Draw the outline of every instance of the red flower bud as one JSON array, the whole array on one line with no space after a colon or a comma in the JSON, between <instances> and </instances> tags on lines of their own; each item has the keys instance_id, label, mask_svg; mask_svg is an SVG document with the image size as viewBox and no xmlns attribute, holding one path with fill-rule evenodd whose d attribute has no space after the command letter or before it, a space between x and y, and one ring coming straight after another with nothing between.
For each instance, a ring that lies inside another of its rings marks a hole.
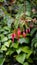
<instances>
[{"instance_id":1,"label":"red flower bud","mask_svg":"<svg viewBox=\"0 0 37 65\"><path fill-rule=\"evenodd\" d=\"M21 32L20 27L19 29L18 27L17 34L19 38L21 34Z\"/></svg>"},{"instance_id":2,"label":"red flower bud","mask_svg":"<svg viewBox=\"0 0 37 65\"><path fill-rule=\"evenodd\" d=\"M28 29L26 29L26 33L30 33L30 28Z\"/></svg>"},{"instance_id":3,"label":"red flower bud","mask_svg":"<svg viewBox=\"0 0 37 65\"><path fill-rule=\"evenodd\" d=\"M23 37L26 37L26 33L24 31L23 33Z\"/></svg>"},{"instance_id":4,"label":"red flower bud","mask_svg":"<svg viewBox=\"0 0 37 65\"><path fill-rule=\"evenodd\" d=\"M12 35L12 40L14 43L14 37L15 39L16 35L14 32Z\"/></svg>"}]
</instances>

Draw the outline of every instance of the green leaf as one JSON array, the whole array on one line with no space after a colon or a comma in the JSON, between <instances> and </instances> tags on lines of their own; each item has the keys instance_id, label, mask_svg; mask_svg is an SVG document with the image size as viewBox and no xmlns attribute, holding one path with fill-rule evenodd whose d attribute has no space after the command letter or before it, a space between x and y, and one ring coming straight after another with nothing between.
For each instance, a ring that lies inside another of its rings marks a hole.
<instances>
[{"instance_id":1,"label":"green leaf","mask_svg":"<svg viewBox=\"0 0 37 65\"><path fill-rule=\"evenodd\" d=\"M15 50L9 49L6 54L6 55L10 55L15 52L13 51Z\"/></svg>"},{"instance_id":2,"label":"green leaf","mask_svg":"<svg viewBox=\"0 0 37 65\"><path fill-rule=\"evenodd\" d=\"M23 47L22 48L22 52L23 52L27 53L26 58L28 59L32 53L32 49L31 51L30 48L27 46Z\"/></svg>"},{"instance_id":3,"label":"green leaf","mask_svg":"<svg viewBox=\"0 0 37 65\"><path fill-rule=\"evenodd\" d=\"M19 48L15 51L19 54L20 54L20 53L22 50L23 49Z\"/></svg>"},{"instance_id":4,"label":"green leaf","mask_svg":"<svg viewBox=\"0 0 37 65\"><path fill-rule=\"evenodd\" d=\"M11 34L6 35L8 36L8 39L11 39Z\"/></svg>"},{"instance_id":5,"label":"green leaf","mask_svg":"<svg viewBox=\"0 0 37 65\"><path fill-rule=\"evenodd\" d=\"M33 63L33 61L30 57L28 60L29 63Z\"/></svg>"},{"instance_id":6,"label":"green leaf","mask_svg":"<svg viewBox=\"0 0 37 65\"><path fill-rule=\"evenodd\" d=\"M4 30L10 31L10 28L8 26L4 26Z\"/></svg>"},{"instance_id":7,"label":"green leaf","mask_svg":"<svg viewBox=\"0 0 37 65\"><path fill-rule=\"evenodd\" d=\"M26 10L25 14L28 16L32 15L31 14L31 4L26 0L25 2L26 6Z\"/></svg>"},{"instance_id":8,"label":"green leaf","mask_svg":"<svg viewBox=\"0 0 37 65\"><path fill-rule=\"evenodd\" d=\"M0 53L4 53L3 52L0 48Z\"/></svg>"},{"instance_id":9,"label":"green leaf","mask_svg":"<svg viewBox=\"0 0 37 65\"><path fill-rule=\"evenodd\" d=\"M5 36L2 34L0 36L1 38L1 42Z\"/></svg>"},{"instance_id":10,"label":"green leaf","mask_svg":"<svg viewBox=\"0 0 37 65\"><path fill-rule=\"evenodd\" d=\"M5 41L4 46L9 47L11 42L11 40L10 40L6 42Z\"/></svg>"},{"instance_id":11,"label":"green leaf","mask_svg":"<svg viewBox=\"0 0 37 65\"><path fill-rule=\"evenodd\" d=\"M0 58L0 65L4 65L3 64L5 60L5 58Z\"/></svg>"},{"instance_id":12,"label":"green leaf","mask_svg":"<svg viewBox=\"0 0 37 65\"><path fill-rule=\"evenodd\" d=\"M27 46L23 47L22 46L22 51L26 53L29 53L30 51L29 47Z\"/></svg>"},{"instance_id":13,"label":"green leaf","mask_svg":"<svg viewBox=\"0 0 37 65\"><path fill-rule=\"evenodd\" d=\"M26 11L26 16L30 16L30 13L32 12Z\"/></svg>"},{"instance_id":14,"label":"green leaf","mask_svg":"<svg viewBox=\"0 0 37 65\"><path fill-rule=\"evenodd\" d=\"M26 62L22 65L29 65L28 62Z\"/></svg>"},{"instance_id":15,"label":"green leaf","mask_svg":"<svg viewBox=\"0 0 37 65\"><path fill-rule=\"evenodd\" d=\"M37 38L36 37L32 39L32 44L37 42Z\"/></svg>"},{"instance_id":16,"label":"green leaf","mask_svg":"<svg viewBox=\"0 0 37 65\"><path fill-rule=\"evenodd\" d=\"M35 48L37 48L37 42L34 44Z\"/></svg>"},{"instance_id":17,"label":"green leaf","mask_svg":"<svg viewBox=\"0 0 37 65\"><path fill-rule=\"evenodd\" d=\"M3 56L2 52L0 52L0 58L4 57Z\"/></svg>"},{"instance_id":18,"label":"green leaf","mask_svg":"<svg viewBox=\"0 0 37 65\"><path fill-rule=\"evenodd\" d=\"M23 64L25 60L26 54L21 54L16 56L16 60L20 63Z\"/></svg>"},{"instance_id":19,"label":"green leaf","mask_svg":"<svg viewBox=\"0 0 37 65\"><path fill-rule=\"evenodd\" d=\"M5 37L0 41L4 42L8 40L8 39L9 38Z\"/></svg>"},{"instance_id":20,"label":"green leaf","mask_svg":"<svg viewBox=\"0 0 37 65\"><path fill-rule=\"evenodd\" d=\"M9 43L7 41L6 43L5 41L4 46L9 47Z\"/></svg>"},{"instance_id":21,"label":"green leaf","mask_svg":"<svg viewBox=\"0 0 37 65\"><path fill-rule=\"evenodd\" d=\"M30 52L26 55L26 59L28 59L32 53L32 50L30 50Z\"/></svg>"},{"instance_id":22,"label":"green leaf","mask_svg":"<svg viewBox=\"0 0 37 65\"><path fill-rule=\"evenodd\" d=\"M0 32L4 32L4 28L3 30L1 27Z\"/></svg>"},{"instance_id":23,"label":"green leaf","mask_svg":"<svg viewBox=\"0 0 37 65\"><path fill-rule=\"evenodd\" d=\"M29 38L22 38L18 40L20 41L19 42L20 44L25 43L29 43Z\"/></svg>"},{"instance_id":24,"label":"green leaf","mask_svg":"<svg viewBox=\"0 0 37 65\"><path fill-rule=\"evenodd\" d=\"M7 51L7 49L5 45L2 45L1 50L3 51Z\"/></svg>"},{"instance_id":25,"label":"green leaf","mask_svg":"<svg viewBox=\"0 0 37 65\"><path fill-rule=\"evenodd\" d=\"M37 46L36 43L37 45L37 38L36 37L32 39L32 43L31 46L32 48Z\"/></svg>"},{"instance_id":26,"label":"green leaf","mask_svg":"<svg viewBox=\"0 0 37 65\"><path fill-rule=\"evenodd\" d=\"M8 31L4 31L3 34L4 35L8 35L9 32Z\"/></svg>"},{"instance_id":27,"label":"green leaf","mask_svg":"<svg viewBox=\"0 0 37 65\"><path fill-rule=\"evenodd\" d=\"M18 43L13 43L12 46L14 48L18 48L19 43L18 45Z\"/></svg>"},{"instance_id":28,"label":"green leaf","mask_svg":"<svg viewBox=\"0 0 37 65\"><path fill-rule=\"evenodd\" d=\"M33 28L30 33L32 37L32 35L36 32L34 31L37 31L37 28Z\"/></svg>"}]
</instances>

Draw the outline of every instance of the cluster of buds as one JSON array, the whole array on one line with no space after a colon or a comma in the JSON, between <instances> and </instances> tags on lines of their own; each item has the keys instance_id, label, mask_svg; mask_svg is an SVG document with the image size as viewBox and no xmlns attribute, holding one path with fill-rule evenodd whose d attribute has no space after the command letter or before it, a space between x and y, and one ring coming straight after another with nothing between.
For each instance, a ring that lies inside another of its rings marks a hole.
<instances>
[{"instance_id":1,"label":"cluster of buds","mask_svg":"<svg viewBox=\"0 0 37 65\"><path fill-rule=\"evenodd\" d=\"M22 34L20 29L19 27L16 33L14 31L14 34L13 32L11 36L12 38L13 43L15 38L19 40L21 36L25 38L26 37L29 32L30 34L30 29L25 29L27 30L22 32Z\"/></svg>"}]
</instances>

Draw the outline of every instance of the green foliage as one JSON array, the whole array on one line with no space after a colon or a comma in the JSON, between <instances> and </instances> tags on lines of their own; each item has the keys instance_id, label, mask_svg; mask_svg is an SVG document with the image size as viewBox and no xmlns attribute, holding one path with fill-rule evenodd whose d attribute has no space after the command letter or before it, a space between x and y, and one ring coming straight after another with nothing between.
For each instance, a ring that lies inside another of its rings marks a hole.
<instances>
[{"instance_id":1,"label":"green foliage","mask_svg":"<svg viewBox=\"0 0 37 65\"><path fill-rule=\"evenodd\" d=\"M2 6L0 6L0 65L3 65L4 62L8 62L9 63L9 65L11 65L11 61L15 59L17 62L20 63L21 65L30 65L33 64L36 65L36 64L34 64L34 59L36 61L37 60L37 24L35 25L35 23L32 21L32 18L31 18L31 7L33 6L31 4L33 4L34 5L35 4L35 0L30 3L31 0L28 0L26 1L26 0L17 0L16 3L12 3L12 2L10 2L9 0L5 2L5 4L3 4L1 2L3 2L4 3L4 0L0 0L0 5L2 5ZM20 38L18 38L18 34L17 34L18 27L20 27L21 33L24 31L25 31L25 33L27 28L30 28L30 33L26 33L26 37L23 37L23 33L22 36L20 36ZM16 33L17 34L17 37L14 39L14 42L12 40L11 36L12 36L12 33ZM31 21L30 23L33 23L35 25L33 28L31 28L28 26L29 24L27 22ZM10 10L9 8L11 8ZM15 32L14 30L16 30ZM34 57L32 58L32 56ZM29 19L30 16L30 19ZM24 22L27 21L27 22ZM21 18L23 18L21 19ZM11 57L9 58L9 57ZM7 60L6 59L7 58ZM10 58L12 58L10 59ZM13 59L13 58L15 58ZM33 16L33 15L32 16ZM37 21L37 20L36 21ZM14 65L14 64L13 65Z\"/></svg>"},{"instance_id":2,"label":"green foliage","mask_svg":"<svg viewBox=\"0 0 37 65\"><path fill-rule=\"evenodd\" d=\"M31 37L37 30L37 28L33 28L31 32Z\"/></svg>"},{"instance_id":3,"label":"green foliage","mask_svg":"<svg viewBox=\"0 0 37 65\"><path fill-rule=\"evenodd\" d=\"M23 64L24 60L25 60L26 54L21 54L16 56L16 60L20 63Z\"/></svg>"},{"instance_id":4,"label":"green foliage","mask_svg":"<svg viewBox=\"0 0 37 65\"><path fill-rule=\"evenodd\" d=\"M3 64L5 60L4 58L0 58L0 65L4 65Z\"/></svg>"},{"instance_id":5,"label":"green foliage","mask_svg":"<svg viewBox=\"0 0 37 65\"><path fill-rule=\"evenodd\" d=\"M27 38L21 38L20 40L19 38L19 43L22 44L23 43L27 43L28 44L29 43L29 39Z\"/></svg>"},{"instance_id":6,"label":"green foliage","mask_svg":"<svg viewBox=\"0 0 37 65\"><path fill-rule=\"evenodd\" d=\"M4 0L0 0L0 2L4 2Z\"/></svg>"},{"instance_id":7,"label":"green foliage","mask_svg":"<svg viewBox=\"0 0 37 65\"><path fill-rule=\"evenodd\" d=\"M22 65L29 65L28 62L26 62Z\"/></svg>"}]
</instances>

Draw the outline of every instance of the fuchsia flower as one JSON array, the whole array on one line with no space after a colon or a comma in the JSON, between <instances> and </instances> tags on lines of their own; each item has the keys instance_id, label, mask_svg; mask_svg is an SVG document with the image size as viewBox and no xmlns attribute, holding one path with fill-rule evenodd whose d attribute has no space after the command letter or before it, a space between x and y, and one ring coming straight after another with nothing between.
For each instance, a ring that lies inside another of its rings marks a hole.
<instances>
[{"instance_id":1,"label":"fuchsia flower","mask_svg":"<svg viewBox=\"0 0 37 65\"><path fill-rule=\"evenodd\" d=\"M19 27L16 34L14 33L10 36L12 36L12 40L14 43L14 38L17 38L18 36L18 40L21 34L21 31Z\"/></svg>"},{"instance_id":2,"label":"fuchsia flower","mask_svg":"<svg viewBox=\"0 0 37 65\"><path fill-rule=\"evenodd\" d=\"M26 33L30 33L30 28L28 28L27 30L26 28Z\"/></svg>"},{"instance_id":3,"label":"fuchsia flower","mask_svg":"<svg viewBox=\"0 0 37 65\"><path fill-rule=\"evenodd\" d=\"M26 37L26 33L24 31L23 33L23 37Z\"/></svg>"},{"instance_id":4,"label":"fuchsia flower","mask_svg":"<svg viewBox=\"0 0 37 65\"><path fill-rule=\"evenodd\" d=\"M19 29L18 27L17 34L19 38L21 34L21 32L20 27Z\"/></svg>"},{"instance_id":5,"label":"fuchsia flower","mask_svg":"<svg viewBox=\"0 0 37 65\"><path fill-rule=\"evenodd\" d=\"M24 37L26 37L26 34L29 33L30 33L30 28L26 29L26 32L23 31L22 35L21 32L20 28L18 28L17 32L12 34L11 37L12 35L12 40L14 43L14 38L18 39L19 40L21 35Z\"/></svg>"},{"instance_id":6,"label":"fuchsia flower","mask_svg":"<svg viewBox=\"0 0 37 65\"><path fill-rule=\"evenodd\" d=\"M14 43L14 38L16 38L16 34L14 32L12 35L12 40Z\"/></svg>"}]
</instances>

